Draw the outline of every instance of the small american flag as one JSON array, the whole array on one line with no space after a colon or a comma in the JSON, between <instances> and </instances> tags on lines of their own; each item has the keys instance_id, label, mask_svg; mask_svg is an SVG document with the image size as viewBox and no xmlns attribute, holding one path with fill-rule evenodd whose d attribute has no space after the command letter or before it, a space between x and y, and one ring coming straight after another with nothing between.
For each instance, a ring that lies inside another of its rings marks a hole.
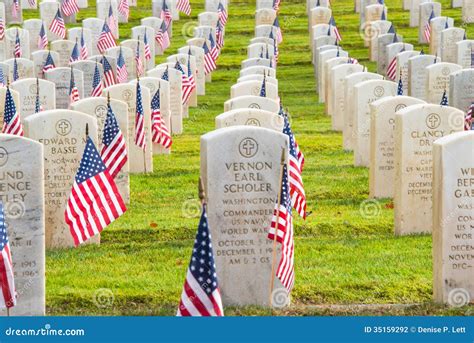
<instances>
[{"instance_id":1,"label":"small american flag","mask_svg":"<svg viewBox=\"0 0 474 343\"><path fill-rule=\"evenodd\" d=\"M65 212L65 221L68 225L76 246L86 241L90 238L100 233L104 228L122 215L126 210L125 205L114 181L90 137L88 136L84 152L67 204Z\"/></svg>"},{"instance_id":2,"label":"small american flag","mask_svg":"<svg viewBox=\"0 0 474 343\"><path fill-rule=\"evenodd\" d=\"M445 25L445 29L448 29L449 28L448 17L446 17Z\"/></svg>"},{"instance_id":3,"label":"small american flag","mask_svg":"<svg viewBox=\"0 0 474 343\"><path fill-rule=\"evenodd\" d=\"M161 47L162 51L164 51L169 47L170 43L169 35L167 30L165 22L162 22L160 29L158 31L155 36L155 39L157 42Z\"/></svg>"},{"instance_id":4,"label":"small american flag","mask_svg":"<svg viewBox=\"0 0 474 343\"><path fill-rule=\"evenodd\" d=\"M216 44L219 49L221 49L224 45L224 35L222 25L220 21L220 20L217 21L216 30Z\"/></svg>"},{"instance_id":5,"label":"small american flag","mask_svg":"<svg viewBox=\"0 0 474 343\"><path fill-rule=\"evenodd\" d=\"M398 96L402 96L404 92L403 87L402 75L402 71L400 71L400 76L398 84L397 93Z\"/></svg>"},{"instance_id":6,"label":"small american flag","mask_svg":"<svg viewBox=\"0 0 474 343\"><path fill-rule=\"evenodd\" d=\"M270 33L269 38L273 40L274 44L273 43L274 51L274 56L275 64L277 64L279 60L279 50L278 45L275 39L274 40L273 30L271 30Z\"/></svg>"},{"instance_id":7,"label":"small american flag","mask_svg":"<svg viewBox=\"0 0 474 343\"><path fill-rule=\"evenodd\" d=\"M286 164L283 169L283 176L280 191L280 202L276 201L271 224L269 229L268 238L272 240L276 240L282 245L282 252L280 262L276 274L289 293L294 285L294 251L293 228L293 223L291 201L289 191L288 170Z\"/></svg>"},{"instance_id":8,"label":"small american flag","mask_svg":"<svg viewBox=\"0 0 474 343\"><path fill-rule=\"evenodd\" d=\"M224 27L226 24L228 19L228 15L226 10L222 2L219 2L217 9L218 17Z\"/></svg>"},{"instance_id":9,"label":"small american flag","mask_svg":"<svg viewBox=\"0 0 474 343\"><path fill-rule=\"evenodd\" d=\"M161 10L160 17L165 23L167 28L168 28L172 20L172 14L166 3L166 0L163 0L163 2Z\"/></svg>"},{"instance_id":10,"label":"small american flag","mask_svg":"<svg viewBox=\"0 0 474 343\"><path fill-rule=\"evenodd\" d=\"M381 18L380 20L385 21L386 21L387 17L386 19L386 15L385 8L383 11L382 9Z\"/></svg>"},{"instance_id":11,"label":"small american flag","mask_svg":"<svg viewBox=\"0 0 474 343\"><path fill-rule=\"evenodd\" d=\"M70 84L69 95L69 103L70 105L79 100L80 98L78 89L75 83L74 74L72 67L71 68Z\"/></svg>"},{"instance_id":12,"label":"small american flag","mask_svg":"<svg viewBox=\"0 0 474 343\"><path fill-rule=\"evenodd\" d=\"M188 0L177 0L177 9L188 16L191 14L191 8L190 1Z\"/></svg>"},{"instance_id":13,"label":"small american flag","mask_svg":"<svg viewBox=\"0 0 474 343\"><path fill-rule=\"evenodd\" d=\"M77 0L64 0L61 5L61 10L64 14L67 18L68 17L75 14L79 12L80 9L79 8L77 2Z\"/></svg>"},{"instance_id":14,"label":"small american flag","mask_svg":"<svg viewBox=\"0 0 474 343\"><path fill-rule=\"evenodd\" d=\"M118 11L122 16L128 20L130 12L128 1L129 0L120 0L118 7Z\"/></svg>"},{"instance_id":15,"label":"small american flag","mask_svg":"<svg viewBox=\"0 0 474 343\"><path fill-rule=\"evenodd\" d=\"M387 68L387 77L392 80L395 80L396 78L397 72L396 74L398 64L397 55L395 55L391 61ZM404 52L405 50L405 48L404 48L399 52ZM395 36L396 38L396 35Z\"/></svg>"},{"instance_id":16,"label":"small american flag","mask_svg":"<svg viewBox=\"0 0 474 343\"><path fill-rule=\"evenodd\" d=\"M104 75L104 87L106 88L116 84L115 78L112 67L111 66L104 54L102 57L101 63L103 67Z\"/></svg>"},{"instance_id":17,"label":"small american flag","mask_svg":"<svg viewBox=\"0 0 474 343\"><path fill-rule=\"evenodd\" d=\"M44 23L45 22L43 22L40 29L38 40L38 48L39 50L43 50L47 48L49 43L47 35L45 30Z\"/></svg>"},{"instance_id":18,"label":"small american flag","mask_svg":"<svg viewBox=\"0 0 474 343\"><path fill-rule=\"evenodd\" d=\"M108 169L109 173L112 178L115 178L127 161L128 157L126 147L126 143L110 104L110 99L108 105L107 117L104 125L102 143L101 156L105 165Z\"/></svg>"},{"instance_id":19,"label":"small american flag","mask_svg":"<svg viewBox=\"0 0 474 343\"><path fill-rule=\"evenodd\" d=\"M44 110L42 106L41 105L39 91L39 82L37 78L36 86L37 84L37 89L35 103L35 112L33 113L38 113L43 111Z\"/></svg>"},{"instance_id":20,"label":"small american flag","mask_svg":"<svg viewBox=\"0 0 474 343\"><path fill-rule=\"evenodd\" d=\"M136 106L135 129L135 135L134 140L135 144L143 150L147 149L146 148L146 137L145 132L144 113L141 89L139 81L137 79L136 94Z\"/></svg>"},{"instance_id":21,"label":"small american flag","mask_svg":"<svg viewBox=\"0 0 474 343\"><path fill-rule=\"evenodd\" d=\"M56 68L55 67L55 64L50 51L49 51L42 70L44 74L48 70Z\"/></svg>"},{"instance_id":22,"label":"small american flag","mask_svg":"<svg viewBox=\"0 0 474 343\"><path fill-rule=\"evenodd\" d=\"M104 21L104 24L100 35L97 43L97 47L100 52L100 53L104 53L108 48L115 47L116 45L115 39L106 21Z\"/></svg>"},{"instance_id":23,"label":"small american flag","mask_svg":"<svg viewBox=\"0 0 474 343\"><path fill-rule=\"evenodd\" d=\"M0 303L0 307L8 309L16 305L16 299L17 295L15 287L13 266L8 236L7 231L7 227L5 222L5 218L4 207L2 202L0 202L0 249L1 253L0 258L1 259L0 264L0 282L2 290L2 297L3 303Z\"/></svg>"},{"instance_id":24,"label":"small american flag","mask_svg":"<svg viewBox=\"0 0 474 343\"><path fill-rule=\"evenodd\" d=\"M108 19L107 23L111 31L114 33L116 33L112 35L115 37L119 36L117 34L118 27L116 19L113 13L112 5L110 4L109 6Z\"/></svg>"},{"instance_id":25,"label":"small american flag","mask_svg":"<svg viewBox=\"0 0 474 343\"><path fill-rule=\"evenodd\" d=\"M69 58L69 63L72 63L80 60L80 56L78 42L76 39L76 42L71 53L70 60Z\"/></svg>"},{"instance_id":26,"label":"small american flag","mask_svg":"<svg viewBox=\"0 0 474 343\"><path fill-rule=\"evenodd\" d=\"M261 87L260 93L260 97L266 97L266 74L264 74L264 75Z\"/></svg>"},{"instance_id":27,"label":"small american flag","mask_svg":"<svg viewBox=\"0 0 474 343\"><path fill-rule=\"evenodd\" d=\"M431 39L431 24L430 26L431 21L435 16L434 9L432 9L430 16L425 24L424 29L424 36L427 42L430 43Z\"/></svg>"},{"instance_id":28,"label":"small american flag","mask_svg":"<svg viewBox=\"0 0 474 343\"><path fill-rule=\"evenodd\" d=\"M150 45L149 45L147 37L146 31L145 29L144 36L144 52L145 60L150 60L152 58Z\"/></svg>"},{"instance_id":29,"label":"small american flag","mask_svg":"<svg viewBox=\"0 0 474 343\"><path fill-rule=\"evenodd\" d=\"M126 83L128 80L128 73L122 51L122 49L120 46L119 55L117 61L117 79L118 83Z\"/></svg>"},{"instance_id":30,"label":"small american flag","mask_svg":"<svg viewBox=\"0 0 474 343\"><path fill-rule=\"evenodd\" d=\"M167 81L169 81L169 77L168 66L167 66L165 71L162 75L161 79Z\"/></svg>"},{"instance_id":31,"label":"small american flag","mask_svg":"<svg viewBox=\"0 0 474 343\"><path fill-rule=\"evenodd\" d=\"M66 37L66 29L64 21L60 13L60 10L58 9L56 14L53 20L50 25L49 30L54 33L58 36L63 39Z\"/></svg>"},{"instance_id":32,"label":"small american flag","mask_svg":"<svg viewBox=\"0 0 474 343\"><path fill-rule=\"evenodd\" d=\"M162 145L166 149L170 148L172 144L172 139L169 131L166 125L163 116L161 115L160 92L159 88L154 95L151 102L152 116L152 138L153 142Z\"/></svg>"},{"instance_id":33,"label":"small american flag","mask_svg":"<svg viewBox=\"0 0 474 343\"><path fill-rule=\"evenodd\" d=\"M19 79L19 75L18 64L15 56L13 66L13 81L17 81Z\"/></svg>"},{"instance_id":34,"label":"small american flag","mask_svg":"<svg viewBox=\"0 0 474 343\"><path fill-rule=\"evenodd\" d=\"M18 14L20 9L19 6L19 0L13 0L12 5L11 13L13 18L18 18Z\"/></svg>"},{"instance_id":35,"label":"small american flag","mask_svg":"<svg viewBox=\"0 0 474 343\"><path fill-rule=\"evenodd\" d=\"M95 68L92 85L92 89L91 96L94 97L98 97L102 96L103 87L100 75L99 66L98 68L98 63L96 63Z\"/></svg>"},{"instance_id":36,"label":"small american flag","mask_svg":"<svg viewBox=\"0 0 474 343\"><path fill-rule=\"evenodd\" d=\"M277 28L276 29L276 42L277 44L281 44L283 40L283 37L278 17L276 17L273 23L273 27Z\"/></svg>"},{"instance_id":37,"label":"small american flag","mask_svg":"<svg viewBox=\"0 0 474 343\"><path fill-rule=\"evenodd\" d=\"M469 130L474 130L474 101L470 106L465 117L465 123L464 128L466 131Z\"/></svg>"},{"instance_id":38,"label":"small american flag","mask_svg":"<svg viewBox=\"0 0 474 343\"><path fill-rule=\"evenodd\" d=\"M20 39L19 34L19 30L17 30L16 33L15 43L14 52L14 57L19 58L23 57L22 56L22 52Z\"/></svg>"},{"instance_id":39,"label":"small american flag","mask_svg":"<svg viewBox=\"0 0 474 343\"><path fill-rule=\"evenodd\" d=\"M0 18L0 40L3 40L5 36L5 22L3 18Z\"/></svg>"},{"instance_id":40,"label":"small american flag","mask_svg":"<svg viewBox=\"0 0 474 343\"><path fill-rule=\"evenodd\" d=\"M35 8L36 8L36 0L28 0L28 4L29 2L30 7Z\"/></svg>"},{"instance_id":41,"label":"small american flag","mask_svg":"<svg viewBox=\"0 0 474 343\"><path fill-rule=\"evenodd\" d=\"M187 71L188 81L190 89L191 92L195 90L196 88L196 83L193 72L192 71L191 64L191 60L192 52L191 54L191 49L189 46L188 52Z\"/></svg>"},{"instance_id":42,"label":"small american flag","mask_svg":"<svg viewBox=\"0 0 474 343\"><path fill-rule=\"evenodd\" d=\"M203 45L204 53L204 70L206 75L210 73L216 69L217 68L215 59L214 58L209 50L208 46L206 41L205 40Z\"/></svg>"},{"instance_id":43,"label":"small american flag","mask_svg":"<svg viewBox=\"0 0 474 343\"><path fill-rule=\"evenodd\" d=\"M212 239L209 228L205 206L203 206L202 212L190 262L185 281L177 314L177 316L222 316L224 315L221 297L219 289L215 263L212 246Z\"/></svg>"},{"instance_id":44,"label":"small american flag","mask_svg":"<svg viewBox=\"0 0 474 343\"><path fill-rule=\"evenodd\" d=\"M0 67L0 87L4 87L6 85L4 76L3 69L4 68Z\"/></svg>"},{"instance_id":45,"label":"small american flag","mask_svg":"<svg viewBox=\"0 0 474 343\"><path fill-rule=\"evenodd\" d=\"M139 36L137 44L135 57L136 71L137 77L141 76L144 72L144 68L143 63L140 56L140 45Z\"/></svg>"},{"instance_id":46,"label":"small american flag","mask_svg":"<svg viewBox=\"0 0 474 343\"><path fill-rule=\"evenodd\" d=\"M84 39L84 33L82 29L81 31L81 45L80 56L81 60L87 60L88 56L88 49Z\"/></svg>"},{"instance_id":47,"label":"small american flag","mask_svg":"<svg viewBox=\"0 0 474 343\"><path fill-rule=\"evenodd\" d=\"M281 0L273 0L272 8L276 11L278 12L279 11L279 7L281 2Z\"/></svg>"},{"instance_id":48,"label":"small american flag","mask_svg":"<svg viewBox=\"0 0 474 343\"><path fill-rule=\"evenodd\" d=\"M209 36L210 48L210 52L216 62L218 58L220 53L220 49L215 43L214 39L212 35L212 33L210 33Z\"/></svg>"},{"instance_id":49,"label":"small american flag","mask_svg":"<svg viewBox=\"0 0 474 343\"><path fill-rule=\"evenodd\" d=\"M396 34L396 31L394 26L393 25L392 23L388 31L386 32L392 34Z\"/></svg>"},{"instance_id":50,"label":"small american flag","mask_svg":"<svg viewBox=\"0 0 474 343\"><path fill-rule=\"evenodd\" d=\"M182 78L182 104L185 105L187 104L191 96L193 89L191 81L188 76L188 75L183 69L178 60L175 65L175 69L179 70L181 72Z\"/></svg>"},{"instance_id":51,"label":"small american flag","mask_svg":"<svg viewBox=\"0 0 474 343\"><path fill-rule=\"evenodd\" d=\"M442 106L449 106L449 102L448 100L446 88L443 93L442 98L440 104Z\"/></svg>"},{"instance_id":52,"label":"small american flag","mask_svg":"<svg viewBox=\"0 0 474 343\"><path fill-rule=\"evenodd\" d=\"M331 18L329 22L329 26L333 28L333 31L337 41L340 42L342 41L342 37L339 31L334 17L332 15Z\"/></svg>"},{"instance_id":53,"label":"small american flag","mask_svg":"<svg viewBox=\"0 0 474 343\"><path fill-rule=\"evenodd\" d=\"M16 135L20 136L24 136L23 128L21 123L20 114L17 112L15 103L9 87L7 85L7 90L6 94L4 112L4 122L2 130L2 133Z\"/></svg>"}]
</instances>

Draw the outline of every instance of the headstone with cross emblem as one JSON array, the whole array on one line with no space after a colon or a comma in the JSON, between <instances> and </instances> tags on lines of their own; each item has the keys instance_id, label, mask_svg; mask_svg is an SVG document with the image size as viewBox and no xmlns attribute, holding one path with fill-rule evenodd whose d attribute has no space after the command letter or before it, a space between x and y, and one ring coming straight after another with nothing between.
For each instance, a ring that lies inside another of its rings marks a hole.
<instances>
[{"instance_id":1,"label":"headstone with cross emblem","mask_svg":"<svg viewBox=\"0 0 474 343\"><path fill-rule=\"evenodd\" d=\"M11 88L19 92L20 102L16 105L21 115L21 118L24 119L35 113L36 102L38 93L41 110L52 110L56 108L55 89L55 83L46 80L33 78L26 78L15 81L11 84ZM39 88L37 85L38 81Z\"/></svg>"},{"instance_id":2,"label":"headstone with cross emblem","mask_svg":"<svg viewBox=\"0 0 474 343\"><path fill-rule=\"evenodd\" d=\"M135 144L135 123L137 104L137 99L136 84L129 83L127 84L118 84L104 89L103 94L110 93L110 97L127 103L128 107L128 146L130 173L149 173L153 171L153 166L152 151L153 149L151 137L151 107L150 109L151 99L150 92L148 88L141 85L142 104L144 112L144 125L146 144L146 148L144 150Z\"/></svg>"},{"instance_id":3,"label":"headstone with cross emblem","mask_svg":"<svg viewBox=\"0 0 474 343\"><path fill-rule=\"evenodd\" d=\"M439 104L441 102L442 96L445 90L448 94L450 87L450 75L453 73L462 69L459 65L451 63L444 62L440 62L426 67L427 73L427 81L426 86L427 102Z\"/></svg>"},{"instance_id":4,"label":"headstone with cross emblem","mask_svg":"<svg viewBox=\"0 0 474 343\"><path fill-rule=\"evenodd\" d=\"M74 247L74 242L68 226L64 220L64 212L84 150L86 139L86 124L88 127L89 135L96 145L98 141L97 136L97 119L80 112L67 110L49 110L30 116L24 120L25 136L42 143L44 150L44 178L46 235L45 240L47 249ZM99 235L88 241L93 244L98 244L100 240Z\"/></svg>"},{"instance_id":5,"label":"headstone with cross emblem","mask_svg":"<svg viewBox=\"0 0 474 343\"><path fill-rule=\"evenodd\" d=\"M464 40L466 33L465 29L456 27L451 27L446 29L441 32L440 43L440 56L443 62L457 63L457 42Z\"/></svg>"},{"instance_id":6,"label":"headstone with cross emblem","mask_svg":"<svg viewBox=\"0 0 474 343\"><path fill-rule=\"evenodd\" d=\"M71 70L70 68L62 67L51 69L45 73L45 79L54 83L56 87L56 109L68 109L70 102L70 92ZM73 73L75 84L78 90L80 98L84 98L84 88L83 75L82 71L77 69L73 69Z\"/></svg>"},{"instance_id":7,"label":"headstone with cross emblem","mask_svg":"<svg viewBox=\"0 0 474 343\"><path fill-rule=\"evenodd\" d=\"M16 305L10 309L10 316L45 316L45 245L44 241L45 233L44 210L43 165L43 148L41 144L30 139L17 136L0 134L0 175L2 175L2 186L0 190L0 199L4 207L5 221L12 257L16 291L18 296ZM1 309L0 315L7 316L6 309Z\"/></svg>"},{"instance_id":8,"label":"headstone with cross emblem","mask_svg":"<svg viewBox=\"0 0 474 343\"><path fill-rule=\"evenodd\" d=\"M432 199L433 161L432 150L434 141L451 133L463 130L464 122L464 112L449 106L441 106L437 104L420 104L407 107L397 112L395 116L395 195L394 199L395 213L395 234L400 235L427 233L432 232Z\"/></svg>"},{"instance_id":9,"label":"headstone with cross emblem","mask_svg":"<svg viewBox=\"0 0 474 343\"><path fill-rule=\"evenodd\" d=\"M474 267L474 260L468 251L474 244L474 236L472 232L474 225L473 211L474 205L474 154L465 152L474 152L474 130L449 135L436 141L433 148L433 166L434 170L433 183L433 279L434 301L444 303L454 307L458 307L474 303L474 275L471 271Z\"/></svg>"},{"instance_id":10,"label":"headstone with cross emblem","mask_svg":"<svg viewBox=\"0 0 474 343\"><path fill-rule=\"evenodd\" d=\"M464 69L454 72L450 76L449 89L449 93L450 105L463 111L468 112L469 108L474 101L474 69Z\"/></svg>"},{"instance_id":11,"label":"headstone with cross emblem","mask_svg":"<svg viewBox=\"0 0 474 343\"><path fill-rule=\"evenodd\" d=\"M253 126L266 128L274 130L278 132L282 132L284 123L283 117L278 114L259 109L249 108L238 108L221 114L216 117L216 128L219 129L219 128L243 125Z\"/></svg>"},{"instance_id":12,"label":"headstone with cross emblem","mask_svg":"<svg viewBox=\"0 0 474 343\"><path fill-rule=\"evenodd\" d=\"M201 175L206 193L209 225L212 236L220 289L224 305L252 305L269 306L269 287L272 268L272 241L267 238L267 230L270 225L277 195L280 190L280 164L282 152L287 149L287 136L274 130L252 126L234 126L215 130L201 137ZM274 290L282 288L279 280L275 278Z\"/></svg>"},{"instance_id":13,"label":"headstone with cross emblem","mask_svg":"<svg viewBox=\"0 0 474 343\"><path fill-rule=\"evenodd\" d=\"M370 138L371 134L370 127L370 104L375 101L390 96L395 96L397 93L397 85L395 82L383 80L370 80L361 82L355 85L354 90L354 107L355 111L354 118L353 134L355 138L354 151L354 165L369 167L370 165Z\"/></svg>"},{"instance_id":14,"label":"headstone with cross emblem","mask_svg":"<svg viewBox=\"0 0 474 343\"><path fill-rule=\"evenodd\" d=\"M224 111L230 111L235 109L244 108L259 109L267 111L273 113L278 113L280 109L279 103L275 100L270 98L252 95L243 95L245 96L240 96L227 100L224 104Z\"/></svg>"},{"instance_id":15,"label":"headstone with cross emblem","mask_svg":"<svg viewBox=\"0 0 474 343\"><path fill-rule=\"evenodd\" d=\"M326 24L330 21L332 14L332 10L329 8L319 6L321 7L315 7L310 10L308 25L309 24L308 30L311 31L311 28L316 25L321 24Z\"/></svg>"},{"instance_id":16,"label":"headstone with cross emblem","mask_svg":"<svg viewBox=\"0 0 474 343\"><path fill-rule=\"evenodd\" d=\"M87 114L97 119L98 127L98 150L101 151L103 144L102 144L104 124L107 117L107 97L90 97L78 101L71 106L71 109L77 111ZM110 99L110 104L122 133L126 141L127 151L129 142L127 134L129 125L128 118L128 105L122 101L114 99ZM116 176L114 180L125 203L130 203L129 163L127 162Z\"/></svg>"},{"instance_id":17,"label":"headstone with cross emblem","mask_svg":"<svg viewBox=\"0 0 474 343\"><path fill-rule=\"evenodd\" d=\"M370 104L370 113L371 117L370 124L370 159L369 182L369 194L370 198L394 198L394 191L393 180L395 176L394 161L394 145L395 113L400 110L408 106L425 103L422 100L407 96L389 96L375 101Z\"/></svg>"}]
</instances>

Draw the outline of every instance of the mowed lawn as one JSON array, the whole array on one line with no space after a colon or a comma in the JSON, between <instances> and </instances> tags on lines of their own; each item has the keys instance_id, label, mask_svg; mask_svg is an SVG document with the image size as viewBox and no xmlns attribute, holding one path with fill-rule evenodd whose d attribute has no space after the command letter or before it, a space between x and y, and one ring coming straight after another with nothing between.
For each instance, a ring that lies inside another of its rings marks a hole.
<instances>
[{"instance_id":1,"label":"mowed lawn","mask_svg":"<svg viewBox=\"0 0 474 343\"><path fill-rule=\"evenodd\" d=\"M296 279L291 308L285 311L273 311L255 308L226 308L226 315L285 314L311 315L364 314L473 314L470 308L450 309L432 303L432 277L431 236L394 237L393 232L393 205L390 199L368 204L368 168L353 168L353 155L342 150L342 134L331 131L330 118L323 114L323 106L317 103L311 58L305 1L282 1L280 19L284 37L277 74L282 102L291 112L293 129L306 158L304 179L310 215L306 221L296 219ZM213 82L206 84L206 96L198 97L199 107L190 109L190 118L184 120L184 134L175 137L171 156L154 156L154 172L147 175L132 175L131 180L131 202L126 215L103 232L101 245L47 252L47 314L52 315L175 315L198 222L197 199L197 184L199 176L199 140L201 135L214 129L214 118L223 111L223 105L239 75L241 61L246 58L246 47L253 36L255 2L231 1L224 49L218 63L219 69L213 73ZM376 64L367 62L367 51L358 30L359 20L353 9L353 0L333 0L333 11L343 38L342 46L373 71ZM173 25L172 47L167 51L167 55L175 53L191 35L193 27L197 25L197 15L204 10L204 0L192 1L193 12L191 18L184 17ZM408 42L417 45L417 28L408 28L409 14L401 9L401 0L387 0L388 17ZM139 19L151 15L151 2L139 0L139 7L133 7L130 23L120 25L121 39L129 38L133 26L141 24ZM454 17L457 26L462 26L460 9L449 9L450 0L443 0L443 15ZM94 1L89 1L90 8L79 13L78 20L95 16ZM349 306L357 304L403 304L408 306L354 307ZM25 11L25 18L38 17L38 12ZM467 27L469 37L474 37L474 24ZM160 64L167 57L159 56L156 60Z\"/></svg>"}]
</instances>

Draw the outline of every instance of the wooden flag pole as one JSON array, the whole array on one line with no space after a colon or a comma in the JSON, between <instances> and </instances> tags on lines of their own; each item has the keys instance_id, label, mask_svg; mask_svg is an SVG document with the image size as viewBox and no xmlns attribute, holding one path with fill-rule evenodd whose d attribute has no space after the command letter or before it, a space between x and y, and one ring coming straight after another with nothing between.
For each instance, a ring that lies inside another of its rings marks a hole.
<instances>
[{"instance_id":1,"label":"wooden flag pole","mask_svg":"<svg viewBox=\"0 0 474 343\"><path fill-rule=\"evenodd\" d=\"M280 204L282 196L282 187L284 168L286 160L285 155L286 149L282 148L281 155L280 167L279 184L279 189L277 199L276 223L274 236L273 243L271 273L270 283L269 288L269 304L272 308L272 298L273 288L275 277L276 262L277 254L276 252L277 244L278 228L279 224L280 208Z\"/></svg>"},{"instance_id":2,"label":"wooden flag pole","mask_svg":"<svg viewBox=\"0 0 474 343\"><path fill-rule=\"evenodd\" d=\"M198 191L198 195L201 202L201 204L203 207L206 203L206 194L204 189L204 185L201 177L199 177Z\"/></svg>"}]
</instances>

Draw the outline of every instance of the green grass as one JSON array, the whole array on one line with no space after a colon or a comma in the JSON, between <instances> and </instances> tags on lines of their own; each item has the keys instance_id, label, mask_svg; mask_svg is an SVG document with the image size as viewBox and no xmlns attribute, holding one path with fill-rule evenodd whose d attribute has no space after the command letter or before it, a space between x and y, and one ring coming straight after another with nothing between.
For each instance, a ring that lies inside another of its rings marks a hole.
<instances>
[{"instance_id":1,"label":"green grass","mask_svg":"<svg viewBox=\"0 0 474 343\"><path fill-rule=\"evenodd\" d=\"M257 308L227 308L226 315L258 315L279 314L316 315L392 314L397 315L466 314L469 309L451 309L432 303L432 276L431 235L400 237L393 236L393 207L390 200L380 201L380 211L373 217L362 217L359 206L368 196L368 169L353 167L353 154L342 151L342 135L331 131L329 118L323 114L323 106L317 103L308 39L307 20L304 1L282 1L280 20L284 34L278 76L282 101L291 112L293 127L306 158L304 177L309 209L313 213L306 221L296 220L296 283L293 295L293 306L285 312L273 312ZM101 245L47 252L47 314L52 315L174 315L178 304L198 220L196 216L185 215L184 208L196 201L199 172L199 139L201 135L214 129L214 118L223 111L223 102L229 97L231 85L237 81L241 61L246 58L246 47L253 36L255 2L232 1L229 10L229 20L226 30L226 44L211 83L206 85L206 96L199 97L199 107L190 110L190 118L184 121L184 135L175 136L172 156L154 156L154 173L131 176L131 204L126 214L103 233ZM358 14L353 13L353 0L336 0L333 6L333 11L343 37L343 48L373 71L376 65L367 62L367 51L358 32ZM389 16L407 42L417 45L417 29L408 27L408 12L401 10L401 0L387 0ZM193 16L174 23L172 46L166 54L173 54L189 38L182 34L189 22L196 22L198 13L204 10L203 1L192 1ZM139 19L151 15L150 2L139 1L139 7L133 8L131 22L120 27L121 39L130 38L130 27L139 25ZM115 299L112 306L97 307L93 298L100 288L111 289ZM338 304L407 304L401 307L359 308L330 306ZM460 9L449 9L449 0L443 0L443 15L453 16L460 26ZM90 9L79 12L78 21L95 15L94 1L90 1ZM469 37L474 37L474 25L467 26ZM29 11L24 17L37 17L37 13ZM158 56L157 63L163 62L167 56Z\"/></svg>"}]
</instances>

